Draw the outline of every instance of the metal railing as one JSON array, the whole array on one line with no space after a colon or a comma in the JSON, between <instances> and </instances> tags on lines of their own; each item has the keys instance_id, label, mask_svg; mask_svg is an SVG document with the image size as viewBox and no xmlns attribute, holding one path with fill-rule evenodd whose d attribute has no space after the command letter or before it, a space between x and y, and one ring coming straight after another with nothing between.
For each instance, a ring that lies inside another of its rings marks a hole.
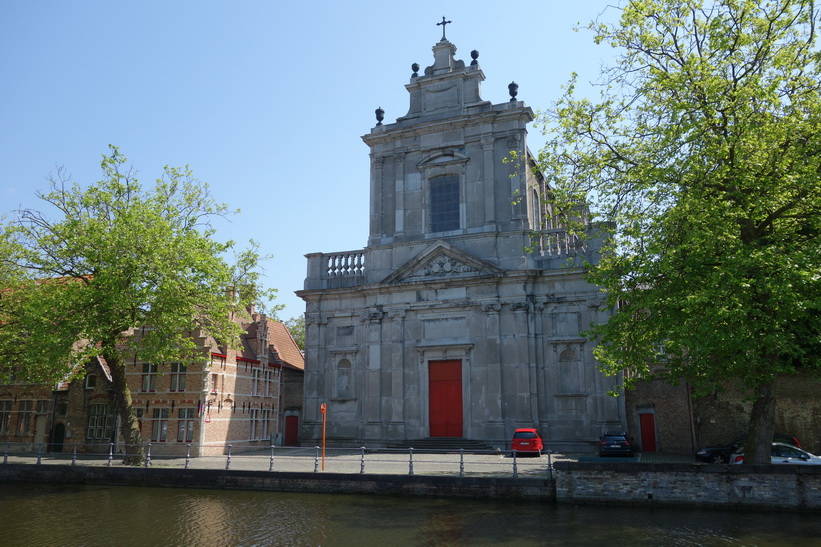
<instances>
[{"instance_id":1,"label":"metal railing","mask_svg":"<svg viewBox=\"0 0 821 547\"><path fill-rule=\"evenodd\" d=\"M185 451L169 456L162 443L146 443L141 446L141 466L187 469L205 469L250 470L278 472L325 472L349 474L390 474L459 476L536 477L553 478L553 461L566 457L548 451L537 454L509 451L487 450L451 450L366 448L332 448L322 451L321 447L288 447L272 446L237 452L232 444L225 445L223 455L209 456L192 456L192 444L174 447ZM84 443L64 444L62 452L48 452L45 444L1 442L2 464L10 463L40 465L59 464L77 466L124 466L123 446L111 444L88 445Z\"/></svg>"}]
</instances>

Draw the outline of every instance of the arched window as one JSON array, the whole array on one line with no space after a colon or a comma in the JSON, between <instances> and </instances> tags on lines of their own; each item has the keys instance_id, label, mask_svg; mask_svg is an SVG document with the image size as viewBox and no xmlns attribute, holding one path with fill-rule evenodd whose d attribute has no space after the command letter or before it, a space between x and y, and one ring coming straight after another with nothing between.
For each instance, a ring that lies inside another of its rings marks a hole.
<instances>
[{"instance_id":1,"label":"arched window","mask_svg":"<svg viewBox=\"0 0 821 547\"><path fill-rule=\"evenodd\" d=\"M581 364L579 356L575 349L567 347L559 354L559 365L558 369L559 377L559 388L561 393L566 394L577 394L581 392Z\"/></svg>"},{"instance_id":2,"label":"arched window","mask_svg":"<svg viewBox=\"0 0 821 547\"><path fill-rule=\"evenodd\" d=\"M541 201L540 196L538 191L534 188L531 192L531 208L532 226L531 224L533 230L540 230L543 222L541 210Z\"/></svg>"},{"instance_id":3,"label":"arched window","mask_svg":"<svg viewBox=\"0 0 821 547\"><path fill-rule=\"evenodd\" d=\"M351 383L351 365L350 361L346 359L342 359L337 363L336 386L336 396L339 398L349 398L352 396Z\"/></svg>"},{"instance_id":4,"label":"arched window","mask_svg":"<svg viewBox=\"0 0 821 547\"><path fill-rule=\"evenodd\" d=\"M430 232L440 232L456 230L460 228L460 200L459 177L454 175L437 176L429 181Z\"/></svg>"}]
</instances>

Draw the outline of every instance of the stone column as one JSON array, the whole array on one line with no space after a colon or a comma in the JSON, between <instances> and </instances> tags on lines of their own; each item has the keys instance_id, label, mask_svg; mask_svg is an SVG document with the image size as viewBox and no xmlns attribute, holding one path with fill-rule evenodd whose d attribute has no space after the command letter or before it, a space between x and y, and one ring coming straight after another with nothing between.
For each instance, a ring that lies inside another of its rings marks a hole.
<instances>
[{"instance_id":1,"label":"stone column","mask_svg":"<svg viewBox=\"0 0 821 547\"><path fill-rule=\"evenodd\" d=\"M391 326L392 334L390 338L392 342L390 349L390 363L388 367L388 374L383 375L384 386L390 387L390 395L384 398L385 404L382 415L389 417L389 438L404 438L405 419L404 412L405 389L404 382L405 355L404 348L405 341L404 334L405 310L397 310L391 313L392 322Z\"/></svg>"},{"instance_id":2,"label":"stone column","mask_svg":"<svg viewBox=\"0 0 821 547\"><path fill-rule=\"evenodd\" d=\"M488 225L496 223L495 206L495 197L494 148L495 139L491 136L482 138L483 157L484 195L484 224Z\"/></svg>"},{"instance_id":3,"label":"stone column","mask_svg":"<svg viewBox=\"0 0 821 547\"><path fill-rule=\"evenodd\" d=\"M371 155L371 175L370 198L370 239L369 244L373 245L381 242L383 232L382 219L382 197L383 165L384 157Z\"/></svg>"},{"instance_id":4,"label":"stone column","mask_svg":"<svg viewBox=\"0 0 821 547\"><path fill-rule=\"evenodd\" d=\"M302 427L308 439L318 439L321 434L321 424L320 405L325 402L326 384L326 362L329 357L326 351L326 321L322 320L320 313L310 313L305 316L306 340L309 344L306 348L305 357L304 388L305 392ZM316 344L310 344L311 340L316 340Z\"/></svg>"},{"instance_id":5,"label":"stone column","mask_svg":"<svg viewBox=\"0 0 821 547\"><path fill-rule=\"evenodd\" d=\"M502 363L503 358L502 351L500 311L502 305L498 303L484 303L481 308L485 315L485 322L483 347L486 349L482 358L485 365L485 387L483 402L487 419L485 437L504 442L506 435L502 413L502 401L505 381Z\"/></svg>"},{"instance_id":6,"label":"stone column","mask_svg":"<svg viewBox=\"0 0 821 547\"><path fill-rule=\"evenodd\" d=\"M405 171L404 166L405 156L405 152L399 152L394 156L395 168L395 218L394 235L399 236L404 233L405 210L405 188L404 181Z\"/></svg>"},{"instance_id":7,"label":"stone column","mask_svg":"<svg viewBox=\"0 0 821 547\"><path fill-rule=\"evenodd\" d=\"M381 378L382 372L382 320L384 313L379 305L367 309L361 318L366 328L367 347L363 397L364 401L363 413L364 425L364 437L363 441L368 439L377 440L382 437L381 411L383 394Z\"/></svg>"}]
</instances>

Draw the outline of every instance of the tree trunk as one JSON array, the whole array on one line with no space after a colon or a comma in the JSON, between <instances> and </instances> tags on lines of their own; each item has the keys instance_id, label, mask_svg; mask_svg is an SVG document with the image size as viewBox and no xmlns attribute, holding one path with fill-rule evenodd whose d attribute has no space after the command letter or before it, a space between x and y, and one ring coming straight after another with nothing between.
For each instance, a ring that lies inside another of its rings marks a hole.
<instances>
[{"instance_id":1,"label":"tree trunk","mask_svg":"<svg viewBox=\"0 0 821 547\"><path fill-rule=\"evenodd\" d=\"M124 465L142 465L144 461L144 448L142 442L138 419L132 404L131 392L128 386L126 378L125 362L122 355L112 344L103 352L111 373L113 384L116 411L121 426L122 440L125 455L123 461Z\"/></svg>"},{"instance_id":2,"label":"tree trunk","mask_svg":"<svg viewBox=\"0 0 821 547\"><path fill-rule=\"evenodd\" d=\"M744 449L744 464L771 464L771 445L774 434L774 419L776 400L774 396L774 379L759 385L755 390L755 399L753 403L747 439Z\"/></svg>"}]
</instances>

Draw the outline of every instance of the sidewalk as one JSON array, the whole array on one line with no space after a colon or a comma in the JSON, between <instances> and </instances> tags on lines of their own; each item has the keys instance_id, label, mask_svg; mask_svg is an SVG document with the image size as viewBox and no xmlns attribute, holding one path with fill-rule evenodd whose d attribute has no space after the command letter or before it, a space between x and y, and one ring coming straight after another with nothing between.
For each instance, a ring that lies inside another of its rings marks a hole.
<instances>
[{"instance_id":1,"label":"sidewalk","mask_svg":"<svg viewBox=\"0 0 821 547\"><path fill-rule=\"evenodd\" d=\"M148 468L209 469L288 472L324 472L348 474L476 476L507 477L515 476L544 477L551 476L553 464L559 461L572 461L604 463L636 462L643 463L695 463L691 455L656 453L640 453L631 458L600 457L587 454L543 454L539 457L517 455L515 460L509 452L471 453L446 452L440 453L378 450L359 450L327 449L324 455L314 447L290 448L277 447L272 451L268 449L219 456L185 457L151 456ZM110 462L107 455L78 454L74 466L122 466L122 454L114 455ZM72 464L72 456L68 454L43 454L39 464ZM30 454L8 454L7 463L37 464L37 456Z\"/></svg>"}]
</instances>

